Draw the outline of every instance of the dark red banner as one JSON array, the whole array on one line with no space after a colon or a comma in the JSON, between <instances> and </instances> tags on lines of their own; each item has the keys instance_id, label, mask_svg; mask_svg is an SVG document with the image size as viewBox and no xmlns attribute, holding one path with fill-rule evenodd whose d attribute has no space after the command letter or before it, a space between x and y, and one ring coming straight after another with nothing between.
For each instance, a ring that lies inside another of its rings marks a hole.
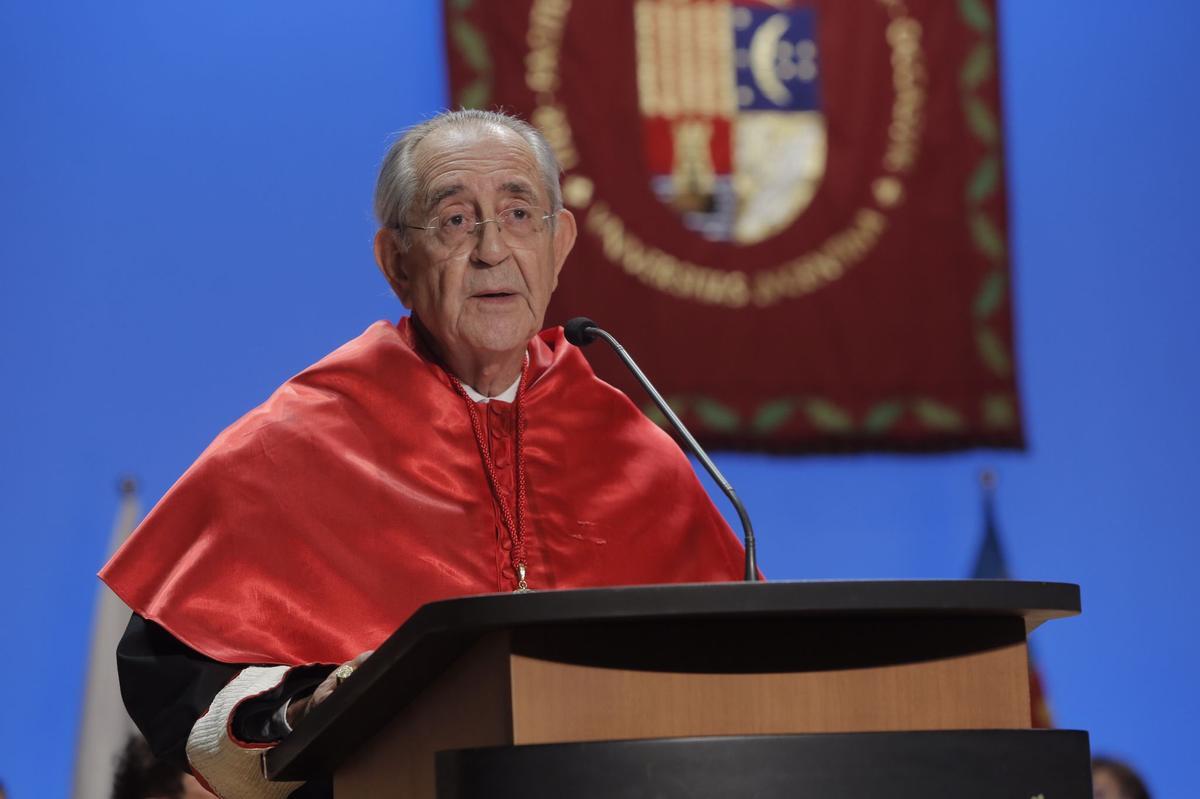
<instances>
[{"instance_id":1,"label":"dark red banner","mask_svg":"<svg viewBox=\"0 0 1200 799\"><path fill-rule=\"evenodd\" d=\"M548 315L549 324L586 314L620 338L706 445L778 452L1023 446L1014 370L994 0L445 0L445 15L453 104L515 111L543 129L564 164L564 201L578 219L580 236ZM643 397L609 354L588 351L599 372L641 402Z\"/></svg>"}]
</instances>

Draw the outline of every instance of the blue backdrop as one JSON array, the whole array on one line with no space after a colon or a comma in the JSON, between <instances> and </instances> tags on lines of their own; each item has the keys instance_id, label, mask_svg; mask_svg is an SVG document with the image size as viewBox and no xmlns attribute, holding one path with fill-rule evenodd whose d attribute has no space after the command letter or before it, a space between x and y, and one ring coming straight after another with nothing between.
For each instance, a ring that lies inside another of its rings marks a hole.
<instances>
[{"instance_id":1,"label":"blue backdrop","mask_svg":"<svg viewBox=\"0 0 1200 799\"><path fill-rule=\"evenodd\" d=\"M3 443L0 447L0 503L3 537L0 776L15 799L65 797L69 782L90 615L122 472L140 477L146 502L156 500L216 433L290 375L376 320L399 313L372 261L369 199L376 165L391 132L446 104L438 3L371 0L341 4L271 0L193 4L43 0L0 3L0 229ZM999 518L1015 576L1080 582L1084 616L1050 625L1034 636L1056 721L1092 732L1094 749L1130 757L1162 797L1192 793L1191 735L1197 714L1197 465L1200 331L1193 308L1200 289L1194 240L1200 170L1196 47L1200 3L1004 2L1002 28L1019 354L1031 449L1027 453L785 459L739 456L718 458L757 519L763 568L774 578L960 577L967 573L981 533L976 474L986 464L1000 472Z\"/></svg>"}]
</instances>

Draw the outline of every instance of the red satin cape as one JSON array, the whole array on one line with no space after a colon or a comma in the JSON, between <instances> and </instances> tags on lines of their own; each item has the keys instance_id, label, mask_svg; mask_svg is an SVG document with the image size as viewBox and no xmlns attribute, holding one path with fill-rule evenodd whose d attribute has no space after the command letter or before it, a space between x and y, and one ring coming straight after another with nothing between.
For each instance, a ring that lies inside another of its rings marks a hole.
<instances>
[{"instance_id":1,"label":"red satin cape","mask_svg":"<svg viewBox=\"0 0 1200 799\"><path fill-rule=\"evenodd\" d=\"M99 575L134 611L160 624L186 644L218 660L234 663L338 663L381 643L422 604L449 597L512 590L505 540L465 404L442 368L426 355L407 319L396 325L382 321L280 387L266 402L221 433L156 506ZM605 585L736 580L742 569L742 549L673 441L644 417L627 397L598 379L579 350L555 327L530 342L522 443L528 490L526 526L530 586L537 590Z\"/></svg>"}]
</instances>

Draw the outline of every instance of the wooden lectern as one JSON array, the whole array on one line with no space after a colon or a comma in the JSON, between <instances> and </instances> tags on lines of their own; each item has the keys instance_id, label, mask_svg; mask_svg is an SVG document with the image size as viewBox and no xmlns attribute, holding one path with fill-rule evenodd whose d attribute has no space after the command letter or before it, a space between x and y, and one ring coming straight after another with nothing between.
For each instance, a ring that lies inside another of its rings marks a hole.
<instances>
[{"instance_id":1,"label":"wooden lectern","mask_svg":"<svg viewBox=\"0 0 1200 799\"><path fill-rule=\"evenodd\" d=\"M1091 797L1086 733L1031 730L1027 634L1044 621L1079 613L1077 585L968 579L955 581L745 583L632 587L479 596L431 603L417 613L265 760L271 779L308 779L333 774L336 798L390 797L455 799L620 796L919 796Z\"/></svg>"}]
</instances>

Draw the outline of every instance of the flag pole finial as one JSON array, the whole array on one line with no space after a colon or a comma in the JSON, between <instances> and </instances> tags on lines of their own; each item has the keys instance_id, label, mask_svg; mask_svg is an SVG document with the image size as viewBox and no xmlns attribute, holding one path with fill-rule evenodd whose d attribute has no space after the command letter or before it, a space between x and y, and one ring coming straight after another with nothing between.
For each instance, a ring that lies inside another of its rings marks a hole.
<instances>
[{"instance_id":1,"label":"flag pole finial","mask_svg":"<svg viewBox=\"0 0 1200 799\"><path fill-rule=\"evenodd\" d=\"M120 477L118 481L118 491L121 497L128 497L137 493L138 488L138 484L135 477L127 474Z\"/></svg>"}]
</instances>

